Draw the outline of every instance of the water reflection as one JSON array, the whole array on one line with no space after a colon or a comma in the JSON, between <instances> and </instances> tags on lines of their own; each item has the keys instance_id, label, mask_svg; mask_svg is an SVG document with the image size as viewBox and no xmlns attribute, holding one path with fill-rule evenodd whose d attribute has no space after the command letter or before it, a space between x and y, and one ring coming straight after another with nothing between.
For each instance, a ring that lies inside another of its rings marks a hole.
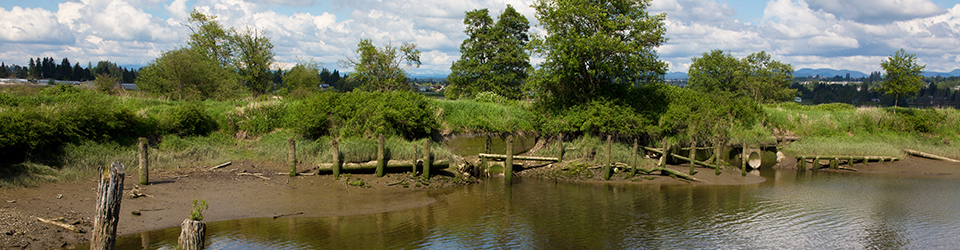
<instances>
[{"instance_id":1,"label":"water reflection","mask_svg":"<svg viewBox=\"0 0 960 250\"><path fill-rule=\"evenodd\" d=\"M542 249L618 249L629 248L652 249L760 249L938 248L952 248L954 243L960 241L960 217L955 215L960 204L960 182L954 180L920 179L819 172L765 171L758 174L767 178L767 182L751 185L719 186L601 184L568 183L518 178L513 185L504 185L501 179L492 179L482 184L431 192L438 202L429 206L378 214L313 218L257 218L208 223L208 249L334 249L501 248ZM119 249L150 248L173 248L180 229L171 228L120 237Z\"/></svg>"}]
</instances>

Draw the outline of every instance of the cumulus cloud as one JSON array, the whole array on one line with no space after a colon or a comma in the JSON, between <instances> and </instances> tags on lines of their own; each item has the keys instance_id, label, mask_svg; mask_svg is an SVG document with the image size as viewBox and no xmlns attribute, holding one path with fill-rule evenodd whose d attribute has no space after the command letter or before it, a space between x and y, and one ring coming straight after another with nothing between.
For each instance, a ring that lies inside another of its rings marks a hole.
<instances>
[{"instance_id":1,"label":"cumulus cloud","mask_svg":"<svg viewBox=\"0 0 960 250\"><path fill-rule=\"evenodd\" d=\"M190 31L184 26L192 9L216 16L225 27L264 30L273 42L279 65L290 66L298 62L314 60L333 68L338 60L352 55L361 38L371 38L376 45L416 43L422 52L422 68L410 70L415 74L447 74L451 63L459 57L459 46L465 37L462 21L465 11L487 7L494 19L509 3L535 25L535 12L530 6L534 0L477 0L459 1L437 0L69 0L58 5L56 10L18 7L0 8L0 45L8 49L0 54L0 60L16 63L25 63L26 58L41 56L68 57L73 61L109 60L128 65L144 65L162 52L182 45ZM671 71L687 71L692 58L714 49L720 49L739 57L763 50L771 54L775 60L791 63L796 67L849 69L867 72L879 70L879 61L901 48L917 54L930 70L951 71L960 60L960 6L938 6L929 0L845 0L837 1L815 0L770 0L764 3L763 17L754 23L739 20L744 14L722 0L655 0L649 8L650 13L666 13L667 43L657 49L661 59L669 63ZM290 13L280 9L312 6L330 6L335 13L302 11ZM162 18L146 13L144 9L155 10ZM534 64L543 60L534 57Z\"/></svg>"}]
</instances>

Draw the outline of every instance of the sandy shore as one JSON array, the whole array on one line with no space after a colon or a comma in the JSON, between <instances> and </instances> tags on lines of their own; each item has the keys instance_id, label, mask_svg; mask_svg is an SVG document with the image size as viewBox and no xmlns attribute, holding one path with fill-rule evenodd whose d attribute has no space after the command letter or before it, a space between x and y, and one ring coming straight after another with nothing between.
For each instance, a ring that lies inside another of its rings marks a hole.
<instances>
[{"instance_id":1,"label":"sandy shore","mask_svg":"<svg viewBox=\"0 0 960 250\"><path fill-rule=\"evenodd\" d=\"M364 179L365 187L350 186L343 179L335 180L329 175L291 177L279 174L286 168L282 165L256 162L241 162L215 171L193 168L152 173L151 185L136 188L148 197L132 198L128 195L137 182L135 171L127 172L118 235L177 226L189 215L193 199L204 199L211 205L204 215L204 221L216 221L245 218L281 216L301 216L314 217L378 213L429 205L435 200L427 195L428 189L456 186L452 177L442 176L423 183L414 181L403 174L391 174L381 179L367 174L350 175L351 180ZM58 219L89 231L92 224L97 184L95 180L68 183L53 183L31 188L2 189L0 195L0 249L46 249L67 247L89 241L90 233L75 233L53 225L40 222L35 218ZM912 157L898 162L886 163L856 164L859 173L960 179L960 164L943 162ZM699 168L694 176L705 182L687 182L664 176L654 176L653 180L616 180L640 185L651 184L733 185L764 182L763 177L752 175L742 176L739 171L724 171L718 177L711 169ZM263 173L268 179L235 174L239 172ZM549 171L549 166L523 170L528 175L537 171ZM788 162L777 166L783 169L795 169L795 164ZM688 171L687 166L670 166L681 173ZM139 216L133 215L134 210L140 212ZM600 180L580 180L590 182Z\"/></svg>"}]
</instances>

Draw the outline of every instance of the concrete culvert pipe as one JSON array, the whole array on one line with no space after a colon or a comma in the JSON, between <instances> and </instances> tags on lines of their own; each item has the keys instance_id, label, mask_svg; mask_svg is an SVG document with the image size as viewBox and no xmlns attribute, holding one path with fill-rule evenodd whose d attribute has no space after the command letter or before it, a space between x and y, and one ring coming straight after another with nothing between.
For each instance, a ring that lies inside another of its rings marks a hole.
<instances>
[{"instance_id":1,"label":"concrete culvert pipe","mask_svg":"<svg viewBox=\"0 0 960 250\"><path fill-rule=\"evenodd\" d=\"M760 168L762 164L762 158L761 153L759 149L747 149L747 164L749 168L755 169Z\"/></svg>"}]
</instances>

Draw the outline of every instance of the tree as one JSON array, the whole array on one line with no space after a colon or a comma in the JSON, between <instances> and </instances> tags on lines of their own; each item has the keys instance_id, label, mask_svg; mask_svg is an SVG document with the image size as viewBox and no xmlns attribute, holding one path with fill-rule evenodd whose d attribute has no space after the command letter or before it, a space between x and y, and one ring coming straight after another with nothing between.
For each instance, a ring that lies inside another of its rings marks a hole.
<instances>
[{"instance_id":1,"label":"tree","mask_svg":"<svg viewBox=\"0 0 960 250\"><path fill-rule=\"evenodd\" d=\"M721 50L714 50L708 53L703 53L701 58L692 58L693 63L688 71L690 87L696 90L707 93L719 91L729 92L747 97L759 103L781 101L788 99L796 95L796 90L790 88L790 84L793 80L793 69L791 65L774 60L764 51L758 52L741 59L737 59Z\"/></svg>"},{"instance_id":2,"label":"tree","mask_svg":"<svg viewBox=\"0 0 960 250\"><path fill-rule=\"evenodd\" d=\"M537 0L534 4L540 24L547 34L545 37L535 37L530 43L536 54L544 55L545 60L531 81L542 95L541 99L564 108L606 96L616 96L639 84L660 82L667 69L667 64L659 60L655 48L666 42L664 22L666 14L651 15L646 12L650 4L650 0Z\"/></svg>"},{"instance_id":3,"label":"tree","mask_svg":"<svg viewBox=\"0 0 960 250\"><path fill-rule=\"evenodd\" d=\"M466 12L464 23L467 27L464 32L469 36L461 45L461 58L451 66L451 73L448 78L453 88L462 89L461 93L468 95L473 95L481 92L490 91L506 97L516 99L521 96L521 87L527 78L530 67L529 56L525 48L529 40L529 22L509 4L505 10L499 17L495 25L486 8Z\"/></svg>"},{"instance_id":4,"label":"tree","mask_svg":"<svg viewBox=\"0 0 960 250\"><path fill-rule=\"evenodd\" d=\"M922 76L920 75L923 71L926 65L919 65L916 61L916 54L907 54L904 49L901 49L891 56L886 60L882 60L881 65L887 75L882 83L881 81L881 89L887 94L893 94L896 98L894 102L894 112L896 115L896 107L901 96L916 94L923 86Z\"/></svg>"},{"instance_id":5,"label":"tree","mask_svg":"<svg viewBox=\"0 0 960 250\"><path fill-rule=\"evenodd\" d=\"M358 45L357 53L357 57L352 58L348 58L339 62L342 67L353 68L354 72L351 79L360 83L362 89L370 91L386 91L411 90L403 64L405 63L407 67L415 65L417 67L421 66L420 57L420 52L413 43L405 43L398 48L388 44L381 48L375 47L370 39L362 39Z\"/></svg>"},{"instance_id":6,"label":"tree","mask_svg":"<svg viewBox=\"0 0 960 250\"><path fill-rule=\"evenodd\" d=\"M98 91L108 94L115 94L120 89L119 82L119 78L108 74L99 74L94 81L94 85Z\"/></svg>"},{"instance_id":7,"label":"tree","mask_svg":"<svg viewBox=\"0 0 960 250\"><path fill-rule=\"evenodd\" d=\"M231 34L216 20L217 16L204 14L194 8L190 15L188 28L193 32L189 37L187 41L188 46L196 48L200 54L216 61L221 65L226 67L231 66L234 49L231 42Z\"/></svg>"},{"instance_id":8,"label":"tree","mask_svg":"<svg viewBox=\"0 0 960 250\"><path fill-rule=\"evenodd\" d=\"M221 66L218 62L206 56L201 52L191 48L183 48L165 52L159 57L140 70L139 76L136 80L137 88L141 90L170 98L176 100L200 100L212 98L226 99L240 95L241 89L237 82L238 77L237 73Z\"/></svg>"},{"instance_id":9,"label":"tree","mask_svg":"<svg viewBox=\"0 0 960 250\"><path fill-rule=\"evenodd\" d=\"M269 39L264 32L248 29L233 36L233 45L237 50L237 58L235 62L236 67L245 83L255 96L266 93L272 86L271 75L268 68L274 63L274 57L273 46Z\"/></svg>"},{"instance_id":10,"label":"tree","mask_svg":"<svg viewBox=\"0 0 960 250\"><path fill-rule=\"evenodd\" d=\"M319 73L319 63L311 61L306 63L299 63L293 67L283 75L283 81L286 86L286 92L296 96L305 96L310 93L316 92L321 81Z\"/></svg>"}]
</instances>

